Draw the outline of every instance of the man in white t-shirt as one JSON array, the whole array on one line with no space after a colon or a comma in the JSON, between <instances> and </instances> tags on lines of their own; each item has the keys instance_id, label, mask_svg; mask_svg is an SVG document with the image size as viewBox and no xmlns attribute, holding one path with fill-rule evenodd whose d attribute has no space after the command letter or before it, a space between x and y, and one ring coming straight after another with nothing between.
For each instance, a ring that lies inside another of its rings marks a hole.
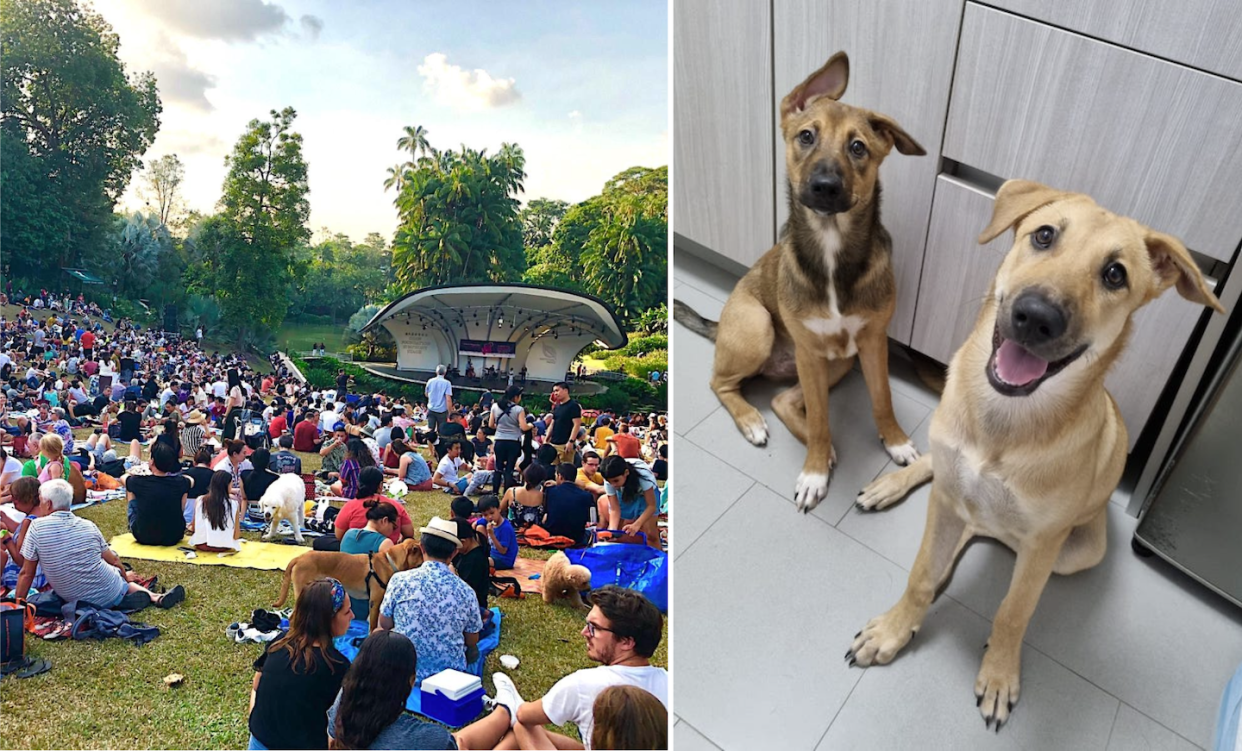
<instances>
[{"instance_id":1,"label":"man in white t-shirt","mask_svg":"<svg viewBox=\"0 0 1242 751\"><path fill-rule=\"evenodd\" d=\"M650 665L650 658L662 639L663 619L657 608L640 593L614 586L604 586L591 593L592 608L581 632L586 639L588 657L602 666L577 671L561 679L540 699L523 702L510 678L505 673L493 672L497 709L491 714L456 733L460 747L472 748L519 747L523 748L590 749L594 723L593 708L597 696L611 686L633 686L648 692L668 708L668 674L665 669ZM583 743L544 729L547 723L560 724L573 721L577 727ZM506 713L512 731L504 731L503 724Z\"/></svg>"},{"instance_id":2,"label":"man in white t-shirt","mask_svg":"<svg viewBox=\"0 0 1242 751\"><path fill-rule=\"evenodd\" d=\"M228 392L228 383L222 379L212 383L212 395L217 398L224 398Z\"/></svg>"}]
</instances>

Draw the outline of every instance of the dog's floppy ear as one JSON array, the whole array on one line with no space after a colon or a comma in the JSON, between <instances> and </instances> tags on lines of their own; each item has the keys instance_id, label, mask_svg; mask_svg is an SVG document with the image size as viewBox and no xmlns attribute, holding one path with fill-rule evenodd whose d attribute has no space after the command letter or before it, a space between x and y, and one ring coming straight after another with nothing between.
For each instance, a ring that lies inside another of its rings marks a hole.
<instances>
[{"instance_id":1,"label":"dog's floppy ear","mask_svg":"<svg viewBox=\"0 0 1242 751\"><path fill-rule=\"evenodd\" d=\"M844 51L839 51L832 56L821 68L812 74L783 98L780 112L782 119L794 112L802 111L811 100L823 96L838 101L846 90L849 74L849 64L848 57Z\"/></svg>"},{"instance_id":2,"label":"dog's floppy ear","mask_svg":"<svg viewBox=\"0 0 1242 751\"><path fill-rule=\"evenodd\" d=\"M901 154L921 156L926 154L925 149L910 136L892 119L879 113L869 113L868 118L869 125L882 137L888 140Z\"/></svg>"},{"instance_id":3,"label":"dog's floppy ear","mask_svg":"<svg viewBox=\"0 0 1242 751\"><path fill-rule=\"evenodd\" d=\"M1226 313L1225 309L1214 294L1208 287L1198 267L1183 244L1177 239L1169 235L1147 228L1144 240L1153 265L1157 284L1156 297L1174 284L1179 294L1188 300L1210 307L1220 313Z\"/></svg>"},{"instance_id":4,"label":"dog's floppy ear","mask_svg":"<svg viewBox=\"0 0 1242 751\"><path fill-rule=\"evenodd\" d=\"M1023 218L1039 208L1072 195L1041 184L1025 180L1008 180L1001 187L996 194L991 222L978 237L978 244L985 244L1015 225Z\"/></svg>"}]
</instances>

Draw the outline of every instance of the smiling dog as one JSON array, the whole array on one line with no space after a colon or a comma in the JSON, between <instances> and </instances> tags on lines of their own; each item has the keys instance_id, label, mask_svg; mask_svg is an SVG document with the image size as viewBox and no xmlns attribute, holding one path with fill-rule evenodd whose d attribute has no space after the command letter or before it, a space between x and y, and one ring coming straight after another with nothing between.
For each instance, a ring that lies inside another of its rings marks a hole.
<instances>
[{"instance_id":1,"label":"smiling dog","mask_svg":"<svg viewBox=\"0 0 1242 751\"><path fill-rule=\"evenodd\" d=\"M828 391L851 369L856 355L860 359L880 438L893 460L904 466L920 456L893 415L888 373L887 326L895 308L896 287L891 262L891 238L880 222L879 166L893 148L908 156L926 153L898 124L885 115L839 103L848 83L848 58L840 51L781 101L781 125L786 148L789 218L780 239L737 284L724 307L719 323L708 321L679 301L674 301L674 318L687 327L717 342L711 386L746 438L759 447L767 442L768 428L762 414L741 395L742 382L752 377L797 378L799 383L774 398L772 409L809 450L794 490L799 511L809 512L827 496L830 473L837 460L828 422Z\"/></svg>"},{"instance_id":2,"label":"smiling dog","mask_svg":"<svg viewBox=\"0 0 1242 751\"><path fill-rule=\"evenodd\" d=\"M887 664L911 640L966 543L975 536L993 537L1016 551L1017 558L1011 586L994 619L988 650L973 688L986 724L1001 728L1018 699L1022 640L1049 575L1079 572L1101 562L1106 548L1108 502L1122 475L1129 440L1119 409L1104 387L1105 375L1126 346L1133 312L1172 286L1186 299L1225 312L1180 241L1103 209L1087 196L1059 191L1029 181L1006 181L997 194L992 220L978 240L984 244L1012 227L1016 237L992 284L971 334L952 360L943 396L930 425L931 452L909 467L878 479L860 494L857 505L864 510L884 508L934 476L923 539L903 597L890 611L871 620L854 639L845 659L852 665Z\"/></svg>"}]
</instances>

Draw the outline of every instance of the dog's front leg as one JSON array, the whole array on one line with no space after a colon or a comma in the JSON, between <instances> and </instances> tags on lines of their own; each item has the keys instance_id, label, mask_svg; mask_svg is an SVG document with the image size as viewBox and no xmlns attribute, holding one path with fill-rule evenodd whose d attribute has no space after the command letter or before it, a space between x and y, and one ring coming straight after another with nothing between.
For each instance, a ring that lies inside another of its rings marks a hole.
<instances>
[{"instance_id":1,"label":"dog's front leg","mask_svg":"<svg viewBox=\"0 0 1242 751\"><path fill-rule=\"evenodd\" d=\"M827 496L830 474L836 460L835 449L832 444L828 408L828 364L825 359L813 353L811 347L796 346L797 369L806 409L807 453L803 468L797 479L795 491L795 500L799 511L806 513L813 509Z\"/></svg>"},{"instance_id":2,"label":"dog's front leg","mask_svg":"<svg viewBox=\"0 0 1242 751\"><path fill-rule=\"evenodd\" d=\"M872 405L874 420L884 447L894 462L902 466L909 465L919 458L919 453L905 432L897 422L893 410L888 365L888 344L886 330L878 324L870 324L857 334L857 341L860 362Z\"/></svg>"},{"instance_id":3,"label":"dog's front leg","mask_svg":"<svg viewBox=\"0 0 1242 751\"><path fill-rule=\"evenodd\" d=\"M1066 531L1056 535L1038 538L1022 546L1018 553L1010 589L997 612L983 662L974 689L985 723L989 726L995 720L997 732L1007 720L1019 697L1021 647L1028 624L1067 536Z\"/></svg>"},{"instance_id":4,"label":"dog's front leg","mask_svg":"<svg viewBox=\"0 0 1242 751\"><path fill-rule=\"evenodd\" d=\"M954 510L937 485L933 484L924 536L903 596L888 612L869 621L855 637L845 657L850 665L888 664L917 632L937 592L950 574L954 560L971 536L964 521Z\"/></svg>"}]
</instances>

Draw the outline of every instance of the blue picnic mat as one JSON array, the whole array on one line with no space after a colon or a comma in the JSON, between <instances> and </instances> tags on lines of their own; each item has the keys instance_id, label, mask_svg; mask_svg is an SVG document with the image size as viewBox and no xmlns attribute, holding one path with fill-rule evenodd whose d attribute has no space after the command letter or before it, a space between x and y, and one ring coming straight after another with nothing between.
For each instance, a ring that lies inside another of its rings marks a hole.
<instances>
[{"instance_id":1,"label":"blue picnic mat","mask_svg":"<svg viewBox=\"0 0 1242 751\"><path fill-rule=\"evenodd\" d=\"M499 645L502 615L498 608L491 608L493 628L486 634L481 637L478 645L479 657L475 662L467 666L467 672L482 678L486 659ZM335 638L334 645L351 663L358 652L358 645L369 633L369 623L365 621L353 620L346 634ZM416 684L406 701L406 710L421 714L421 693L420 686Z\"/></svg>"}]
</instances>

